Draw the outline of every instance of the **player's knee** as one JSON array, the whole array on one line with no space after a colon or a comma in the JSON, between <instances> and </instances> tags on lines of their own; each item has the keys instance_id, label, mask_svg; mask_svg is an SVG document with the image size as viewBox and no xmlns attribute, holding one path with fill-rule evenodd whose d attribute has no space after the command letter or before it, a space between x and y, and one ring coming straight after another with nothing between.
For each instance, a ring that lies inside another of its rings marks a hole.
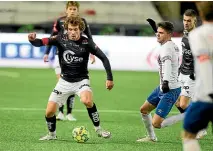
<instances>
[{"instance_id":1,"label":"player's knee","mask_svg":"<svg viewBox=\"0 0 213 151\"><path fill-rule=\"evenodd\" d=\"M143 114L149 114L149 112L145 106L141 106L140 108L140 112Z\"/></svg>"},{"instance_id":2,"label":"player's knee","mask_svg":"<svg viewBox=\"0 0 213 151\"><path fill-rule=\"evenodd\" d=\"M143 114L148 114L148 111L144 108L146 107L141 106L140 108L140 112Z\"/></svg>"},{"instance_id":3,"label":"player's knee","mask_svg":"<svg viewBox=\"0 0 213 151\"><path fill-rule=\"evenodd\" d=\"M93 107L93 103L91 99L89 97L85 96L84 96L80 98L82 99L81 100L84 105L88 108L89 108Z\"/></svg>"},{"instance_id":4,"label":"player's knee","mask_svg":"<svg viewBox=\"0 0 213 151\"><path fill-rule=\"evenodd\" d=\"M189 104L186 102L182 102L181 101L180 106L182 109L186 109L187 108Z\"/></svg>"},{"instance_id":5,"label":"player's knee","mask_svg":"<svg viewBox=\"0 0 213 151\"><path fill-rule=\"evenodd\" d=\"M183 138L186 139L195 139L196 138L196 134L191 133L185 130L184 131L182 134Z\"/></svg>"},{"instance_id":6,"label":"player's knee","mask_svg":"<svg viewBox=\"0 0 213 151\"><path fill-rule=\"evenodd\" d=\"M160 129L161 127L161 123L156 121L152 121L152 124L154 128L156 128Z\"/></svg>"},{"instance_id":7,"label":"player's knee","mask_svg":"<svg viewBox=\"0 0 213 151\"><path fill-rule=\"evenodd\" d=\"M57 103L51 101L49 102L48 103L46 110L46 115L45 113L46 117L50 117L54 116L55 112L56 114L57 107Z\"/></svg>"},{"instance_id":8,"label":"player's knee","mask_svg":"<svg viewBox=\"0 0 213 151\"><path fill-rule=\"evenodd\" d=\"M55 112L53 111L47 110L45 116L48 118L53 117L55 114Z\"/></svg>"}]
</instances>

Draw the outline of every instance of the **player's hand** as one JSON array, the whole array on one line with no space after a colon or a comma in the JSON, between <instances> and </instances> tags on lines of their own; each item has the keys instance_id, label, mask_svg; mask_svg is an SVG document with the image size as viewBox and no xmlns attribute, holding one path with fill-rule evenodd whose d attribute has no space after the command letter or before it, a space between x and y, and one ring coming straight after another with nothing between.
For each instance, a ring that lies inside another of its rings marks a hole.
<instances>
[{"instance_id":1,"label":"player's hand","mask_svg":"<svg viewBox=\"0 0 213 151\"><path fill-rule=\"evenodd\" d=\"M28 40L30 41L34 41L36 38L36 33L34 32L29 34L28 35Z\"/></svg>"},{"instance_id":2,"label":"player's hand","mask_svg":"<svg viewBox=\"0 0 213 151\"><path fill-rule=\"evenodd\" d=\"M94 64L95 62L95 56L91 54L90 53L90 58L91 64Z\"/></svg>"},{"instance_id":3,"label":"player's hand","mask_svg":"<svg viewBox=\"0 0 213 151\"><path fill-rule=\"evenodd\" d=\"M106 87L109 91L110 90L114 87L114 85L113 81L107 80L106 83Z\"/></svg>"},{"instance_id":4,"label":"player's hand","mask_svg":"<svg viewBox=\"0 0 213 151\"><path fill-rule=\"evenodd\" d=\"M195 74L193 73L191 74L190 74L189 78L193 80L195 80Z\"/></svg>"},{"instance_id":5,"label":"player's hand","mask_svg":"<svg viewBox=\"0 0 213 151\"><path fill-rule=\"evenodd\" d=\"M163 93L166 93L170 91L169 86L169 82L165 80L166 81L163 81L162 85L162 89Z\"/></svg>"},{"instance_id":6,"label":"player's hand","mask_svg":"<svg viewBox=\"0 0 213 151\"><path fill-rule=\"evenodd\" d=\"M43 61L45 62L49 62L48 57L48 55L46 53L43 57Z\"/></svg>"}]
</instances>

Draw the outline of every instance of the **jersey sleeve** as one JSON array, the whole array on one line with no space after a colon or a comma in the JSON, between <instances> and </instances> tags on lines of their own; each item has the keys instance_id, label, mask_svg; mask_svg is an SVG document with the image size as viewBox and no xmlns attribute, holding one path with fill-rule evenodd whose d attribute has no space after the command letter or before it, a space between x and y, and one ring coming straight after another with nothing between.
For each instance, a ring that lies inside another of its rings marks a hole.
<instances>
[{"instance_id":1,"label":"jersey sleeve","mask_svg":"<svg viewBox=\"0 0 213 151\"><path fill-rule=\"evenodd\" d=\"M89 26L84 18L82 18L83 21L85 25L85 29L84 31L85 35L89 38L87 39L92 39L92 36L91 31Z\"/></svg>"},{"instance_id":2,"label":"jersey sleeve","mask_svg":"<svg viewBox=\"0 0 213 151\"><path fill-rule=\"evenodd\" d=\"M194 57L199 57L201 55L208 55L210 54L204 39L206 38L201 36L202 35L197 35L193 32L189 34L189 43Z\"/></svg>"},{"instance_id":3,"label":"jersey sleeve","mask_svg":"<svg viewBox=\"0 0 213 151\"><path fill-rule=\"evenodd\" d=\"M172 47L171 46L167 46L163 48L164 49L160 51L162 51L161 56L161 61L163 62L167 60L171 60L172 62Z\"/></svg>"},{"instance_id":4,"label":"jersey sleeve","mask_svg":"<svg viewBox=\"0 0 213 151\"><path fill-rule=\"evenodd\" d=\"M189 35L189 41L193 55L194 55L196 64L196 73L198 73L199 77L198 77L202 82L203 86L202 88L207 95L210 93L213 93L213 72L212 55L211 57L212 52L210 52L210 48L208 48L209 44L208 46L206 39L207 36L205 37L196 30L194 31L192 31Z\"/></svg>"},{"instance_id":5,"label":"jersey sleeve","mask_svg":"<svg viewBox=\"0 0 213 151\"><path fill-rule=\"evenodd\" d=\"M113 77L111 69L111 66L109 61L107 57L106 56L96 44L91 40L89 40L88 47L89 52L99 58L102 62L106 71L107 75L107 80L109 80L113 81Z\"/></svg>"},{"instance_id":6,"label":"jersey sleeve","mask_svg":"<svg viewBox=\"0 0 213 151\"><path fill-rule=\"evenodd\" d=\"M49 38L45 38L39 39L37 38L33 41L29 41L33 46L38 47L44 46L47 45L52 45L57 46L58 44L57 37L55 36L53 36Z\"/></svg>"},{"instance_id":7,"label":"jersey sleeve","mask_svg":"<svg viewBox=\"0 0 213 151\"><path fill-rule=\"evenodd\" d=\"M172 47L169 45L168 45L162 50L161 61L163 62L164 66L164 72L163 81L170 81L170 78L172 70L172 64L171 66L172 58Z\"/></svg>"}]
</instances>

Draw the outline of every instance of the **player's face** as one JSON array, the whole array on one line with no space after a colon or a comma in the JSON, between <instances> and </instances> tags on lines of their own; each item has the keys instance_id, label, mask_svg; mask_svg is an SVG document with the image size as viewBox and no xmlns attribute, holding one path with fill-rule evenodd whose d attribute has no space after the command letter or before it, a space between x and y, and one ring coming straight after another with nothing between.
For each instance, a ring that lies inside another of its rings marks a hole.
<instances>
[{"instance_id":1,"label":"player's face","mask_svg":"<svg viewBox=\"0 0 213 151\"><path fill-rule=\"evenodd\" d=\"M75 6L69 6L66 10L67 17L73 16L77 16L78 14L78 8Z\"/></svg>"},{"instance_id":2,"label":"player's face","mask_svg":"<svg viewBox=\"0 0 213 151\"><path fill-rule=\"evenodd\" d=\"M190 16L185 16L184 14L183 21L184 29L188 31L191 31L195 26L195 22L196 24L195 18Z\"/></svg>"},{"instance_id":3,"label":"player's face","mask_svg":"<svg viewBox=\"0 0 213 151\"><path fill-rule=\"evenodd\" d=\"M80 30L79 26L78 25L76 26L71 25L73 24L68 24L68 31L67 29L68 35L70 40L74 40L75 41L79 40L81 31Z\"/></svg>"},{"instance_id":4,"label":"player's face","mask_svg":"<svg viewBox=\"0 0 213 151\"><path fill-rule=\"evenodd\" d=\"M162 44L168 40L170 36L170 32L169 34L167 31L160 27L158 27L156 35L157 37L157 41Z\"/></svg>"}]
</instances>

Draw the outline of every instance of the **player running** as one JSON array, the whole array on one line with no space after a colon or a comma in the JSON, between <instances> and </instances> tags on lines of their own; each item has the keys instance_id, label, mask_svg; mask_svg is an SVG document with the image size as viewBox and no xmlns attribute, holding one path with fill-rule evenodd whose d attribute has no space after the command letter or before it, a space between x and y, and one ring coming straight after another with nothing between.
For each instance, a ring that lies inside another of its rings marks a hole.
<instances>
[{"instance_id":1,"label":"player running","mask_svg":"<svg viewBox=\"0 0 213 151\"><path fill-rule=\"evenodd\" d=\"M106 71L107 75L106 88L110 90L113 88L113 78L109 61L105 54L100 50L92 40L85 37L81 35L81 32L84 31L85 25L80 17L70 17L65 20L64 27L66 31L67 29L67 34L60 33L56 36L50 37L51 38L36 39L35 33L29 34L28 37L32 45L39 47L46 45L54 45L58 47L58 52L59 60L61 67L61 77L55 87L49 98L49 101L47 105L46 112L45 116L49 132L46 136L39 139L42 140L52 140L57 139L56 134L56 118L55 114L58 106L63 105L69 96L76 94L80 97L81 102L86 106L89 116L91 119L95 128L97 135L101 137L108 138L111 136L111 133L102 129L100 125L99 113L93 100L88 73L88 67L89 54L91 53L95 55L102 61Z\"/></svg>"},{"instance_id":2,"label":"player running","mask_svg":"<svg viewBox=\"0 0 213 151\"><path fill-rule=\"evenodd\" d=\"M207 128L209 121L213 122L213 12L213 2L199 2L197 4L200 15L203 21L203 25L192 31L189 35L189 41L193 55L195 59L195 71L196 77L195 96L192 103L187 110L184 121L183 148L184 151L201 151L199 144L197 139L196 141L196 136L199 131Z\"/></svg>"},{"instance_id":3,"label":"player running","mask_svg":"<svg viewBox=\"0 0 213 151\"><path fill-rule=\"evenodd\" d=\"M160 82L160 86L157 87L150 95L145 102L141 107L140 110L142 117L142 119L145 125L148 135L147 137L140 139L137 140L138 142L157 141L157 138L155 134L154 129L153 127L158 128L163 128L166 121L166 117L169 113L176 101L181 91L180 83L178 81L179 56L179 50L176 44L173 42L171 40L172 35L174 27L172 23L165 21L167 22L164 22L158 23L157 27L157 41L161 44L159 52L160 52L158 59L159 68ZM155 109L156 107L156 111L153 118L151 116L150 112Z\"/></svg>"},{"instance_id":4,"label":"player running","mask_svg":"<svg viewBox=\"0 0 213 151\"><path fill-rule=\"evenodd\" d=\"M60 32L64 31L64 21L66 18L67 17L71 16L75 16L79 15L79 9L80 5L78 2L74 1L68 1L66 5L66 16L61 17L54 23L53 28L51 35L52 36L56 35ZM68 119L66 120L72 121L76 121L76 117L75 119L72 114L72 110L74 102L75 95L71 95L67 100L67 114L65 119L65 117L63 112L64 106L63 104L60 108L59 106L59 112L57 117L55 117L59 120L63 120ZM58 57L58 55L56 52L55 60L55 64L54 64L56 76L58 80L60 77L61 69ZM84 18L81 19L84 21L85 27L84 33L88 38L92 40L92 34L91 34L89 26ZM45 63L46 62L48 61L48 56L50 52L52 46L50 45L49 44L46 48L45 54L43 58ZM95 61L95 56L91 54L90 57L92 65Z\"/></svg>"}]
</instances>

